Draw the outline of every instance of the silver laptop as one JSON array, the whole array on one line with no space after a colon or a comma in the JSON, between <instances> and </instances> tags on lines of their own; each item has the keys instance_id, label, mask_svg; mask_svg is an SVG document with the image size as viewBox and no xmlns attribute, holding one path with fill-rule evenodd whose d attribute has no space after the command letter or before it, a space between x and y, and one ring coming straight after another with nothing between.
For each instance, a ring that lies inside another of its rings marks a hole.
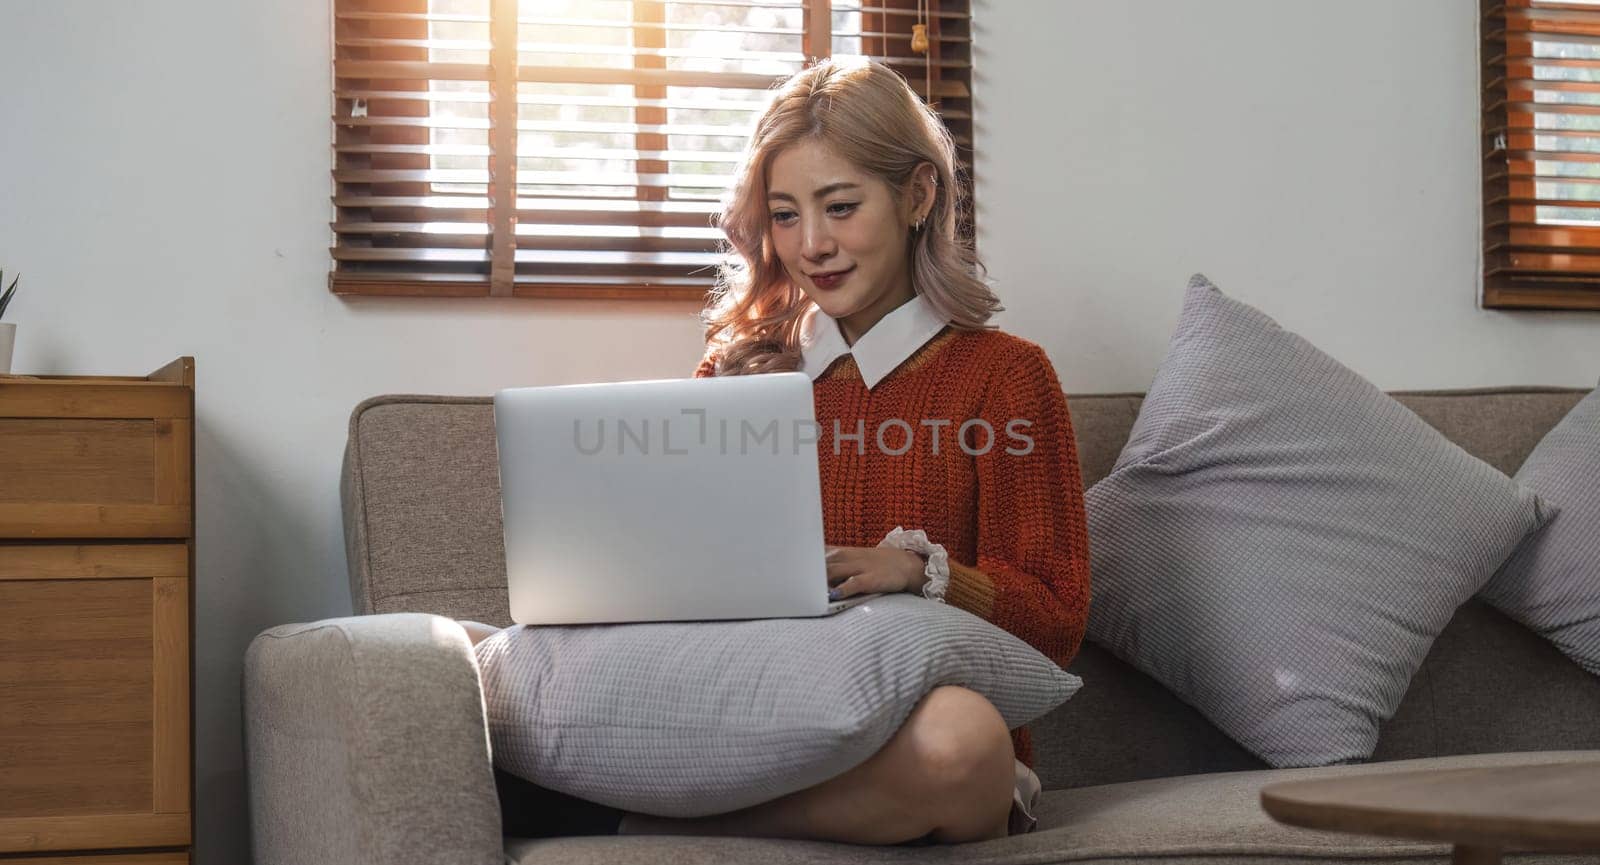
<instances>
[{"instance_id":1,"label":"silver laptop","mask_svg":"<svg viewBox=\"0 0 1600 865\"><path fill-rule=\"evenodd\" d=\"M494 403L511 619L520 624L572 624L809 617L833 614L879 596L875 593L829 602L812 387L807 375L793 373L504 389L495 394Z\"/></svg>"}]
</instances>

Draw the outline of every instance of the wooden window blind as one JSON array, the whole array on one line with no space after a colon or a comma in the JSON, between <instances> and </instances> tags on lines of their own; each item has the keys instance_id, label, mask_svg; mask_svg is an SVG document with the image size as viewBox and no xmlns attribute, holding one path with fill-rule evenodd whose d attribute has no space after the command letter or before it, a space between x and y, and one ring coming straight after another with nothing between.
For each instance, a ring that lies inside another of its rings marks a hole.
<instances>
[{"instance_id":1,"label":"wooden window blind","mask_svg":"<svg viewBox=\"0 0 1600 865\"><path fill-rule=\"evenodd\" d=\"M757 114L767 106L774 84L820 57L866 55L890 64L938 109L956 140L969 193L972 155L970 0L702 0L335 0L332 292L357 295L673 298L703 300L714 280L721 236L712 219ZM913 25L925 25L930 47L925 55L911 50ZM962 231L973 233L970 202L962 217Z\"/></svg>"},{"instance_id":2,"label":"wooden window blind","mask_svg":"<svg viewBox=\"0 0 1600 865\"><path fill-rule=\"evenodd\" d=\"M1503 0L1481 0L1484 184L1484 306L1498 308L1600 309L1600 0Z\"/></svg>"}]
</instances>

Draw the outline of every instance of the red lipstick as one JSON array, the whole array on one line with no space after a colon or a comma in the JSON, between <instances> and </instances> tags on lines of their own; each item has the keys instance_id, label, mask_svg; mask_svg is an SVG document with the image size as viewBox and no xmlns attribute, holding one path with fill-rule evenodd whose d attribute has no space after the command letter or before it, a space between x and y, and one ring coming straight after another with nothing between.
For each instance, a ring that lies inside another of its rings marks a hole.
<instances>
[{"instance_id":1,"label":"red lipstick","mask_svg":"<svg viewBox=\"0 0 1600 865\"><path fill-rule=\"evenodd\" d=\"M818 289L831 290L839 286L842 282L855 268L853 267L842 270L809 275L808 277Z\"/></svg>"}]
</instances>

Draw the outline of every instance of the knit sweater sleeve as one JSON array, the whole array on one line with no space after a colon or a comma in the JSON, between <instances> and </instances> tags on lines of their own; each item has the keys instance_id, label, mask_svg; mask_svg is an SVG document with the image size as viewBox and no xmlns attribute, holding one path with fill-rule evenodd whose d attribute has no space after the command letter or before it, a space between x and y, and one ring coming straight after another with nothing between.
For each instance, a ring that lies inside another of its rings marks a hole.
<instances>
[{"instance_id":1,"label":"knit sweater sleeve","mask_svg":"<svg viewBox=\"0 0 1600 865\"><path fill-rule=\"evenodd\" d=\"M975 613L1024 640L1063 668L1073 659L1084 636L1090 598L1090 576L1087 526L1076 447L1068 407L1056 373L1043 349L1033 345L996 380L985 399L982 415L995 431L991 448L975 457L979 499L975 565L951 560L946 602ZM975 429L974 450L982 450L981 427Z\"/></svg>"}]
</instances>

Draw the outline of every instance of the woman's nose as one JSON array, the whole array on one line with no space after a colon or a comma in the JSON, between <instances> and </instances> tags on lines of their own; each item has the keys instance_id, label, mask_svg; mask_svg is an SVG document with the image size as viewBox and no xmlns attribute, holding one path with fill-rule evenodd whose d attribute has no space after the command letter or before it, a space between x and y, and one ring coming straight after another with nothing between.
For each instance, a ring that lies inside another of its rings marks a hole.
<instances>
[{"instance_id":1,"label":"woman's nose","mask_svg":"<svg viewBox=\"0 0 1600 865\"><path fill-rule=\"evenodd\" d=\"M803 229L802 246L802 254L807 258L814 261L820 261L832 255L835 251L835 245L830 233L825 225L815 221L808 221Z\"/></svg>"}]
</instances>

